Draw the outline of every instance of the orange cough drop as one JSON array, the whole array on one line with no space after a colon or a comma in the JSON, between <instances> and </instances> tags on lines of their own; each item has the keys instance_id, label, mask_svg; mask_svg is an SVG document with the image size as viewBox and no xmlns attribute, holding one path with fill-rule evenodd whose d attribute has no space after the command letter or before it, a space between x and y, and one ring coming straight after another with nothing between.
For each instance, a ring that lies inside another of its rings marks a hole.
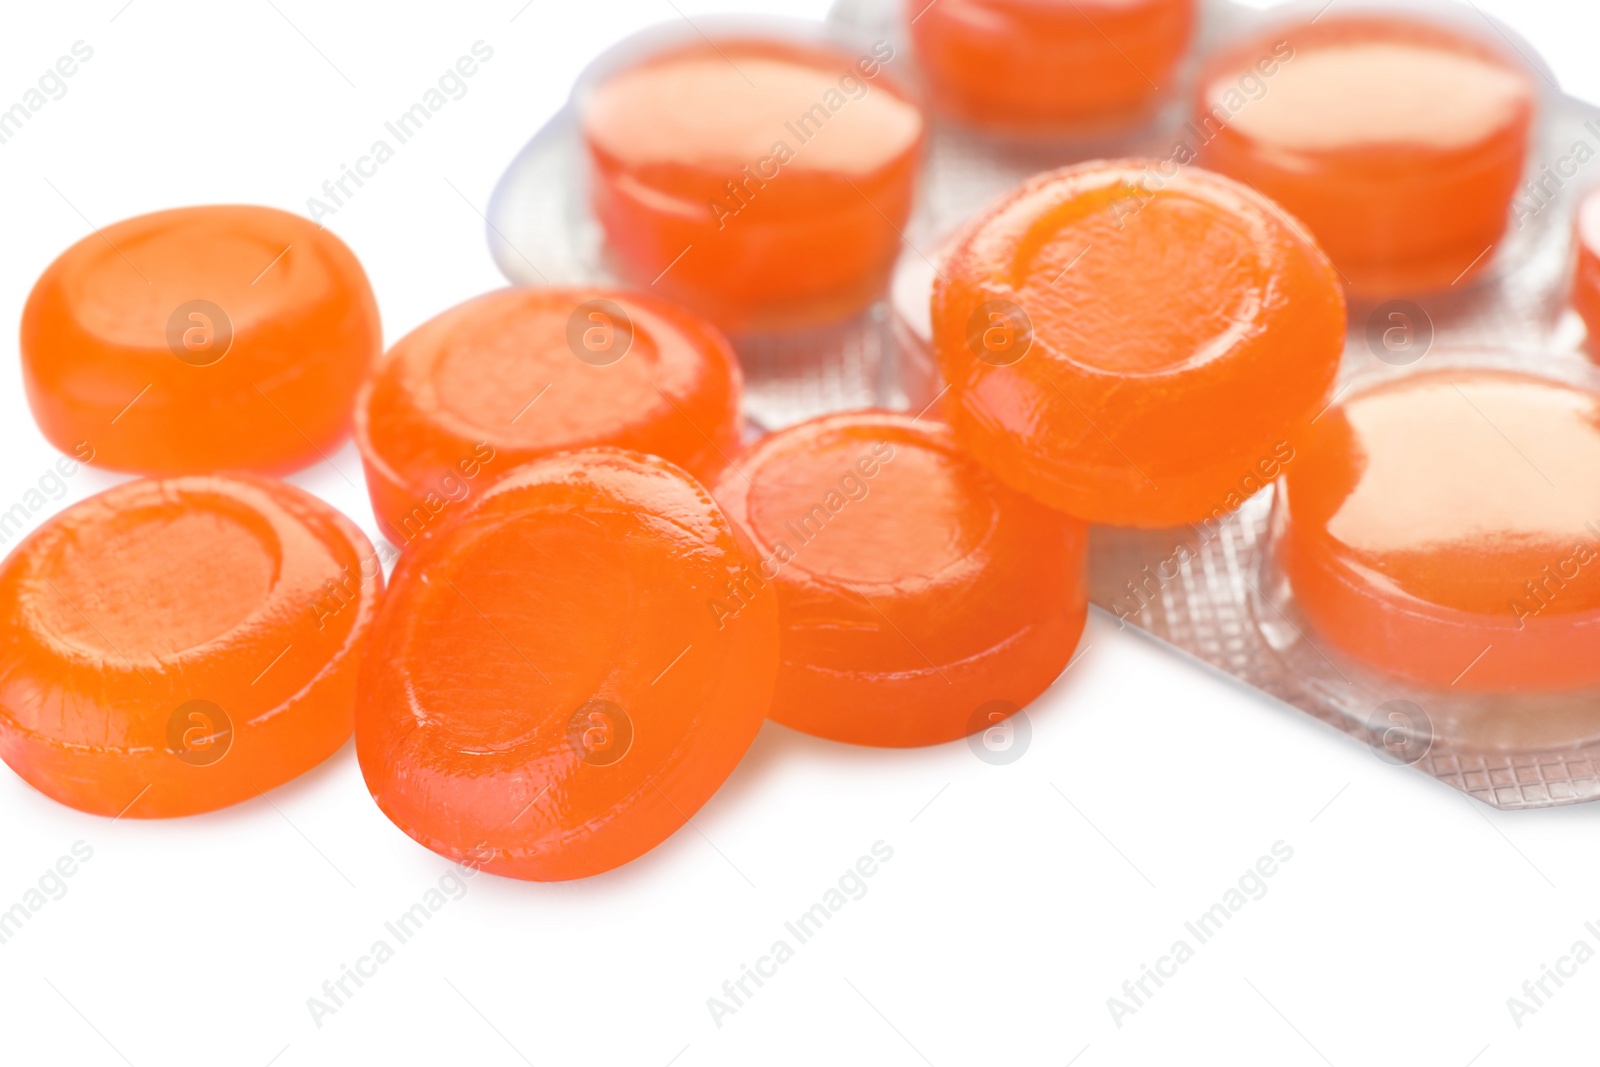
<instances>
[{"instance_id":1,"label":"orange cough drop","mask_svg":"<svg viewBox=\"0 0 1600 1067\"><path fill-rule=\"evenodd\" d=\"M63 452L74 453L86 444L101 466L150 474L206 473L221 469L289 470L319 459L347 432L355 392L381 347L378 311L364 272L352 252L332 234L297 216L265 207L222 205L174 209L118 222L78 242L54 261L36 283L23 312L21 335L24 380L30 405L44 435Z\"/></svg>"},{"instance_id":2,"label":"orange cough drop","mask_svg":"<svg viewBox=\"0 0 1600 1067\"><path fill-rule=\"evenodd\" d=\"M882 73L893 50L856 56L828 47L726 38L661 53L605 78L580 105L583 134L593 169L593 202L616 267L630 282L671 296L733 331L761 330L841 316L865 306L884 286L911 209L912 187L923 136L921 112Z\"/></svg>"},{"instance_id":3,"label":"orange cough drop","mask_svg":"<svg viewBox=\"0 0 1600 1067\"><path fill-rule=\"evenodd\" d=\"M1331 15L1228 50L1211 62L1201 82L1195 125L1206 130L1203 164L1250 184L1306 224L1356 293L1365 297L1448 288L1488 265L1507 225L1511 199L1521 179L1538 98L1531 77L1496 48L1449 29L1404 16Z\"/></svg>"},{"instance_id":4,"label":"orange cough drop","mask_svg":"<svg viewBox=\"0 0 1600 1067\"><path fill-rule=\"evenodd\" d=\"M319 500L286 483L246 477L191 476L130 482L67 508L29 537L0 565L0 616L6 620L6 670L0 680L0 756L29 783L63 804L95 814L155 817L187 815L231 805L296 777L331 755L350 736L359 659L383 581L371 544L352 523Z\"/></svg>"},{"instance_id":5,"label":"orange cough drop","mask_svg":"<svg viewBox=\"0 0 1600 1067\"><path fill-rule=\"evenodd\" d=\"M1008 484L1078 518L1108 524L1157 527L1201 520L1231 511L1264 464L1292 449L1294 437L1327 401L1344 342L1345 308L1338 281L1324 256L1275 206L1247 188L1205 171L1125 160L1093 163L1036 176L977 216L960 235L943 265L933 296L933 343L949 387L944 406L960 442Z\"/></svg>"},{"instance_id":6,"label":"orange cough drop","mask_svg":"<svg viewBox=\"0 0 1600 1067\"><path fill-rule=\"evenodd\" d=\"M355 432L375 512L395 544L406 544L470 496L523 462L551 452L606 445L658 454L708 481L739 445L741 374L731 348L719 332L698 317L664 301L640 295L600 290L511 288L492 292L442 313L401 339L389 352L358 400Z\"/></svg>"},{"instance_id":7,"label":"orange cough drop","mask_svg":"<svg viewBox=\"0 0 1600 1067\"><path fill-rule=\"evenodd\" d=\"M1067 666L1086 620L1084 527L1008 488L958 449L949 428L879 411L830 415L766 437L721 477L715 492L732 517L752 534L761 558L756 580L719 607L730 615L764 598L778 603L783 658L771 718L788 726L834 740L881 746L918 746L949 741L989 728L1040 694Z\"/></svg>"},{"instance_id":8,"label":"orange cough drop","mask_svg":"<svg viewBox=\"0 0 1600 1067\"><path fill-rule=\"evenodd\" d=\"M1188 43L1194 18L1194 0L1079 0L1073 4L1040 0L904 0L912 37L932 100L942 111L973 125L1026 132L1045 132L1123 123L1143 113L1160 90L1170 85L1174 66Z\"/></svg>"},{"instance_id":9,"label":"orange cough drop","mask_svg":"<svg viewBox=\"0 0 1600 1067\"><path fill-rule=\"evenodd\" d=\"M525 464L470 502L460 520L430 528L401 559L376 625L357 714L357 750L368 787L385 814L409 836L442 855L508 876L542 881L582 877L614 868L648 851L682 826L722 784L750 744L768 712L778 660L777 609L768 597L732 617L713 608L755 563L746 543L706 492L680 469L656 457L606 449L564 453Z\"/></svg>"},{"instance_id":10,"label":"orange cough drop","mask_svg":"<svg viewBox=\"0 0 1600 1067\"><path fill-rule=\"evenodd\" d=\"M1276 518L1276 551L1299 605L1320 639L1385 672L1442 689L1485 692L1550 691L1600 685L1600 479L1600 394L1508 369L1454 368L1427 371L1353 391L1319 419L1286 476Z\"/></svg>"}]
</instances>

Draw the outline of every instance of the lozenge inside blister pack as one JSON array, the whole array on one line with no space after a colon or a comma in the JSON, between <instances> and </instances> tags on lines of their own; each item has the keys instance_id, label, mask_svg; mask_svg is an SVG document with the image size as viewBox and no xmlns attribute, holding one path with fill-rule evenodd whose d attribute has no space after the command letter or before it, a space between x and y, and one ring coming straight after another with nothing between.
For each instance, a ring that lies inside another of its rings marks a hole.
<instances>
[{"instance_id":1,"label":"lozenge inside blister pack","mask_svg":"<svg viewBox=\"0 0 1600 1067\"><path fill-rule=\"evenodd\" d=\"M1590 457L1600 434L1600 387L1583 347L1600 274L1573 239L1585 166L1600 150L1600 112L1562 95L1530 47L1468 6L1443 2L1251 10L1229 3L1082 4L1052 20L1013 0L940 4L840 0L826 23L698 20L636 35L591 65L562 112L515 159L490 207L490 242L504 273L519 283L620 284L670 294L727 329L744 367L746 416L762 433L830 411L877 405L939 420L1009 488L1090 523L1089 596L1105 612L1499 808L1538 807L1600 797L1600 569L1600 498ZM720 101L716 145L695 143L698 111L710 93ZM660 104L647 129L628 126L628 93Z\"/></svg>"}]
</instances>

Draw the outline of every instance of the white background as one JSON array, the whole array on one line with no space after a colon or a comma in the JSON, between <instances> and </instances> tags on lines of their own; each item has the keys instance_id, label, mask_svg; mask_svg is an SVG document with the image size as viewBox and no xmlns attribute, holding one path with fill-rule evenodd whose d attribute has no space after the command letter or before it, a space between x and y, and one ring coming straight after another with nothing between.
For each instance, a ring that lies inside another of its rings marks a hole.
<instances>
[{"instance_id":1,"label":"white background","mask_svg":"<svg viewBox=\"0 0 1600 1067\"><path fill-rule=\"evenodd\" d=\"M1318 723L1094 618L1081 662L1028 711L1032 746L1011 766L988 766L961 743L904 753L839 747L768 725L732 779L683 832L630 867L579 883L539 886L479 875L319 1028L306 1004L445 875L448 865L395 830L369 799L349 745L321 768L259 800L213 815L174 821L103 820L64 809L0 770L0 910L11 907L80 840L93 856L0 952L0 1064L169 1064L472 1063L476 1064L993 1063L1527 1064L1593 1058L1600 960L1586 964L1518 1029L1505 1002L1600 924L1600 806L1501 815L1411 770L1393 767ZM11 339L33 278L91 226L170 206L227 200L298 210L480 38L495 54L452 102L327 223L367 264L390 341L446 307L502 283L486 250L481 212L497 176L597 50L644 24L719 8L821 16L824 0L606 0L340 6L301 0L17 4L0 39L0 105L10 105L78 39L95 55L0 153L5 255L0 260L0 332ZM1479 0L1539 47L1570 91L1600 101L1599 13L1571 0ZM1226 927L1118 1029L1105 1001L1161 954L1279 840L1294 854ZM719 1028L705 1002L759 957L878 840L894 850L867 887ZM0 382L0 507L19 500L56 459L28 415L14 352ZM294 477L374 531L352 447ZM117 480L85 468L52 511Z\"/></svg>"}]
</instances>

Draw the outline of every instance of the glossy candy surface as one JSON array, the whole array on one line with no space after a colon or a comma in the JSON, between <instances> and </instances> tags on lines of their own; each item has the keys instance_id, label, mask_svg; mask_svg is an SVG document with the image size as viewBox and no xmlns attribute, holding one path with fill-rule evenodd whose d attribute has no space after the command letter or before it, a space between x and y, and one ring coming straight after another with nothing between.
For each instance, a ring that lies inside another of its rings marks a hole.
<instances>
[{"instance_id":1,"label":"glossy candy surface","mask_svg":"<svg viewBox=\"0 0 1600 1067\"><path fill-rule=\"evenodd\" d=\"M771 717L782 724L834 740L885 746L933 745L986 729L1042 692L1069 663L1085 621L1085 528L1010 489L957 450L949 428L879 411L828 415L766 437L721 476L714 495L757 542L759 587L743 598L777 598L783 660Z\"/></svg>"},{"instance_id":2,"label":"glossy candy surface","mask_svg":"<svg viewBox=\"0 0 1600 1067\"><path fill-rule=\"evenodd\" d=\"M1231 180L1192 168L1168 169L1158 162L1095 162L1037 176L983 211L963 230L946 258L933 295L933 343L948 386L944 407L962 445L1010 485L1054 507L1089 521L1130 526L1166 526L1224 515L1259 487L1258 470L1293 447L1294 435L1325 405L1342 351L1345 329L1343 296L1326 258L1272 204Z\"/></svg>"},{"instance_id":3,"label":"glossy candy surface","mask_svg":"<svg viewBox=\"0 0 1600 1067\"><path fill-rule=\"evenodd\" d=\"M1194 19L1194 0L1079 0L1075 3L1026 0L904 0L919 65L933 103L943 111L963 121L984 127L1037 132L1122 123L1139 116L1161 89L1169 86L1175 65L1188 43Z\"/></svg>"},{"instance_id":4,"label":"glossy candy surface","mask_svg":"<svg viewBox=\"0 0 1600 1067\"><path fill-rule=\"evenodd\" d=\"M525 464L466 505L461 519L432 526L401 559L375 626L357 712L357 752L369 788L384 813L416 841L444 855L501 874L537 881L576 878L611 869L648 851L684 824L725 780L765 720L779 659L775 598L759 596L732 614L714 609L751 576L755 557L700 484L660 458L605 449L564 453Z\"/></svg>"},{"instance_id":5,"label":"glossy candy surface","mask_svg":"<svg viewBox=\"0 0 1600 1067\"><path fill-rule=\"evenodd\" d=\"M1248 182L1306 225L1357 293L1368 296L1446 288L1485 268L1508 223L1511 198L1521 180L1538 99L1531 77L1503 50L1451 29L1405 16L1340 16L1335 11L1311 25L1282 28L1273 35L1232 47L1209 63L1200 88L1195 124L1213 137L1200 153L1203 165Z\"/></svg>"},{"instance_id":6,"label":"glossy candy surface","mask_svg":"<svg viewBox=\"0 0 1600 1067\"><path fill-rule=\"evenodd\" d=\"M1516 371L1451 368L1432 370L1353 391L1318 420L1286 475L1276 521L1276 551L1300 607L1315 629L1313 636L1388 673L1457 692L1567 690L1600 682L1600 394Z\"/></svg>"},{"instance_id":7,"label":"glossy candy surface","mask_svg":"<svg viewBox=\"0 0 1600 1067\"><path fill-rule=\"evenodd\" d=\"M593 169L592 197L615 266L629 281L680 301L733 331L760 330L838 317L866 305L884 285L910 211L914 174L924 131L919 109L890 84L883 65L894 53L887 47L858 56L835 48L757 39L722 39L671 49L610 75L580 105L583 134Z\"/></svg>"},{"instance_id":8,"label":"glossy candy surface","mask_svg":"<svg viewBox=\"0 0 1600 1067\"><path fill-rule=\"evenodd\" d=\"M212 205L163 211L118 222L82 239L54 261L36 283L23 312L21 334L24 380L30 405L44 435L65 453L91 448L97 465L149 474L206 473L220 469L288 470L318 460L347 432L355 393L382 345L375 301L359 261L337 237L299 216L260 206Z\"/></svg>"},{"instance_id":9,"label":"glossy candy surface","mask_svg":"<svg viewBox=\"0 0 1600 1067\"><path fill-rule=\"evenodd\" d=\"M192 476L128 482L68 508L41 526L0 565L0 617L7 619L0 687L0 755L22 778L63 804L95 814L158 818L204 812L253 797L318 765L350 736L360 654L382 585L381 569L368 541L352 523L316 498L286 483L247 477Z\"/></svg>"},{"instance_id":10,"label":"glossy candy surface","mask_svg":"<svg viewBox=\"0 0 1600 1067\"><path fill-rule=\"evenodd\" d=\"M485 294L440 314L400 340L386 356L358 400L355 431L375 511L386 535L402 545L518 464L551 452L594 446L618 446L660 455L708 481L739 445L741 372L727 341L710 324L672 304L652 297L604 290L508 288Z\"/></svg>"}]
</instances>

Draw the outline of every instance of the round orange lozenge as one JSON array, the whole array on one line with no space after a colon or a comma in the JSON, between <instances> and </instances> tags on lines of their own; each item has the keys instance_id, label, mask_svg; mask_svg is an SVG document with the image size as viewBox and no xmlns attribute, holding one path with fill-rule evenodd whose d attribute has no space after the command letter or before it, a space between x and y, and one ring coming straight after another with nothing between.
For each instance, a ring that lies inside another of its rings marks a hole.
<instances>
[{"instance_id":1,"label":"round orange lozenge","mask_svg":"<svg viewBox=\"0 0 1600 1067\"><path fill-rule=\"evenodd\" d=\"M1315 637L1389 674L1453 691L1550 691L1600 685L1600 433L1600 394L1522 372L1481 368L1434 369L1352 391L1317 421L1284 478L1275 521L1275 552Z\"/></svg>"},{"instance_id":2,"label":"round orange lozenge","mask_svg":"<svg viewBox=\"0 0 1600 1067\"><path fill-rule=\"evenodd\" d=\"M1020 131L1045 131L1114 124L1138 117L1172 78L1174 66L1188 44L1194 20L1194 0L1079 0L1075 3L1030 0L905 0L906 13L929 95L940 110L974 125Z\"/></svg>"},{"instance_id":3,"label":"round orange lozenge","mask_svg":"<svg viewBox=\"0 0 1600 1067\"><path fill-rule=\"evenodd\" d=\"M219 469L289 470L326 454L348 429L353 397L382 345L377 306L356 256L336 237L301 217L261 206L217 205L174 209L124 220L87 236L56 259L35 284L23 312L21 334L24 382L35 418L48 439L66 453L92 450L97 465L150 474L206 473Z\"/></svg>"},{"instance_id":4,"label":"round orange lozenge","mask_svg":"<svg viewBox=\"0 0 1600 1067\"><path fill-rule=\"evenodd\" d=\"M916 746L950 741L989 728L1043 691L1066 668L1086 621L1085 528L1010 489L958 450L948 428L882 412L854 412L822 417L767 436L721 477L714 492L731 517L751 534L762 559L754 577L724 596L718 610L733 615L762 600L777 599L783 661L770 717L781 723L828 739L882 746Z\"/></svg>"},{"instance_id":5,"label":"round orange lozenge","mask_svg":"<svg viewBox=\"0 0 1600 1067\"><path fill-rule=\"evenodd\" d=\"M408 542L464 499L521 463L557 451L596 446L622 447L660 455L708 481L739 445L741 373L730 346L714 327L676 306L648 296L606 290L509 288L485 294L440 314L400 340L386 356L358 399L355 431L374 508L387 535L399 544Z\"/></svg>"},{"instance_id":6,"label":"round orange lozenge","mask_svg":"<svg viewBox=\"0 0 1600 1067\"><path fill-rule=\"evenodd\" d=\"M1295 435L1323 407L1335 376L1345 334L1344 298L1328 261L1273 204L1243 186L1207 172L1138 161L1090 163L1036 176L977 216L954 243L933 289L933 344L948 384L945 409L961 443L1007 483L1054 507L1089 521L1130 526L1168 526L1223 515L1259 488L1258 470L1292 452Z\"/></svg>"},{"instance_id":7,"label":"round orange lozenge","mask_svg":"<svg viewBox=\"0 0 1600 1067\"><path fill-rule=\"evenodd\" d=\"M767 716L778 660L777 609L769 597L730 617L712 610L729 584L743 581L755 562L747 544L697 481L663 459L602 448L565 453L527 463L466 505L461 520L431 527L401 559L375 625L357 710L357 750L368 787L384 813L412 838L443 855L500 874L539 881L576 878L608 870L643 854L685 824L726 779Z\"/></svg>"},{"instance_id":8,"label":"round orange lozenge","mask_svg":"<svg viewBox=\"0 0 1600 1067\"><path fill-rule=\"evenodd\" d=\"M188 815L231 805L296 777L331 755L351 734L358 661L383 582L378 560L359 529L323 502L286 483L241 476L190 476L126 483L65 509L23 542L0 566L0 617L6 620L6 670L0 678L0 757L30 784L66 805L95 814L158 817Z\"/></svg>"},{"instance_id":9,"label":"round orange lozenge","mask_svg":"<svg viewBox=\"0 0 1600 1067\"><path fill-rule=\"evenodd\" d=\"M1577 261L1573 284L1572 303L1587 326L1589 350L1592 356L1600 357L1600 189L1587 194L1579 206L1576 228Z\"/></svg>"},{"instance_id":10,"label":"round orange lozenge","mask_svg":"<svg viewBox=\"0 0 1600 1067\"><path fill-rule=\"evenodd\" d=\"M733 331L761 330L836 317L863 307L883 288L910 212L914 176L923 136L922 114L882 73L893 52L886 44L859 57L831 47L744 38L697 42L652 56L605 78L580 104L583 135L593 168L593 202L617 268L630 281L677 299Z\"/></svg>"},{"instance_id":11,"label":"round orange lozenge","mask_svg":"<svg viewBox=\"0 0 1600 1067\"><path fill-rule=\"evenodd\" d=\"M1521 180L1537 103L1536 87L1521 65L1497 47L1442 26L1404 16L1332 15L1311 24L1291 27L1229 49L1211 61L1201 81L1194 124L1208 140L1200 155L1204 165L1247 182L1280 204L1309 228L1356 293L1369 297L1450 287L1487 266L1507 226L1511 198Z\"/></svg>"}]
</instances>

